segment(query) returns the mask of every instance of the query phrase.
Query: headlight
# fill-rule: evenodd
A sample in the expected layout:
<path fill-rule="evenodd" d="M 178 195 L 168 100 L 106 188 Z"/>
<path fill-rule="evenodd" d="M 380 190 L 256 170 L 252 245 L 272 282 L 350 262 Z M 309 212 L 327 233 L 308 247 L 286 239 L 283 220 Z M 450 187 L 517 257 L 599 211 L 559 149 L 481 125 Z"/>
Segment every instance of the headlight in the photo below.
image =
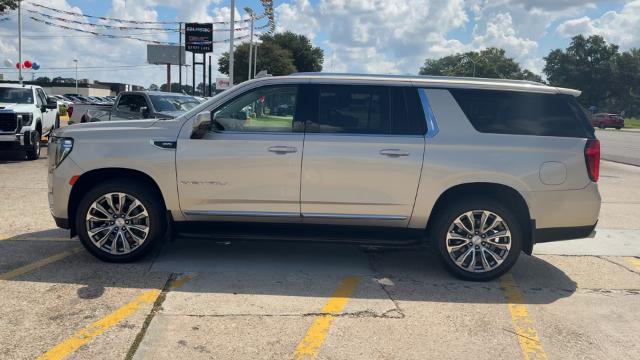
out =
<path fill-rule="evenodd" d="M 66 138 L 52 137 L 50 141 L 54 144 L 55 148 L 54 161 L 54 167 L 58 167 L 61 163 L 69 154 L 73 148 L 73 138 Z"/>
<path fill-rule="evenodd" d="M 20 121 L 23 126 L 30 126 L 33 120 L 33 115 L 29 113 L 24 113 L 26 114 L 18 114 L 17 117 L 18 121 Z"/>

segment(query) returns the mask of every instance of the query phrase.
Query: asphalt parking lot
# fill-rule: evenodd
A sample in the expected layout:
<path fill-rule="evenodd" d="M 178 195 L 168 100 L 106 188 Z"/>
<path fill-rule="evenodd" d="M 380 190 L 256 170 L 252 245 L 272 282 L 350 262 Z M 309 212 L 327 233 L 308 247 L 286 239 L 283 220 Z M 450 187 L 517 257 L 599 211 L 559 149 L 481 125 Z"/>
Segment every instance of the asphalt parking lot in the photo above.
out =
<path fill-rule="evenodd" d="M 512 271 L 501 279 L 485 283 L 463 282 L 445 273 L 429 250 L 403 249 L 389 250 L 342 245 L 277 243 L 224 243 L 179 239 L 166 243 L 156 254 L 137 264 L 104 264 L 88 254 L 64 231 L 57 229 L 48 211 L 46 181 L 46 151 L 40 161 L 26 162 L 2 154 L 0 158 L 0 311 L 0 359 L 302 359 L 307 358 L 330 359 L 545 359 L 638 359 L 640 347 L 636 337 L 640 332 L 640 168 L 611 162 L 602 162 L 600 186 L 603 203 L 597 238 L 538 245 L 533 256 L 522 256 Z"/>

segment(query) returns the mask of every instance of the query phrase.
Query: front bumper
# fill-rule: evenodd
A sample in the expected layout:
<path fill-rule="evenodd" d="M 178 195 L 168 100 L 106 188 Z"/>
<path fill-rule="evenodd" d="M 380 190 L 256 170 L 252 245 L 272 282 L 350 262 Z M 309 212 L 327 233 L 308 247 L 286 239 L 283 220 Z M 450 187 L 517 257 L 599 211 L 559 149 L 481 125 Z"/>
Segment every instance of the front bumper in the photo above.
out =
<path fill-rule="evenodd" d="M 26 131 L 22 133 L 14 134 L 0 135 L 0 150 L 27 150 L 31 148 L 36 141 L 40 141 L 37 138 L 37 132 L 31 131 Z"/>

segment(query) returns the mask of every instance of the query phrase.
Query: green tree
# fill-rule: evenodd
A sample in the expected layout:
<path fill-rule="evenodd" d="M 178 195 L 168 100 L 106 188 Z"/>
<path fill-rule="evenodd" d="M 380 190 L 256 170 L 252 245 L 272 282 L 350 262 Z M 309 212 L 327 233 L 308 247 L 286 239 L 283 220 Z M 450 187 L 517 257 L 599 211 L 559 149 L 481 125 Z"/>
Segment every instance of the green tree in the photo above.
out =
<path fill-rule="evenodd" d="M 273 42 L 266 41 L 258 45 L 258 57 L 256 71 L 266 70 L 270 74 L 277 76 L 282 75 L 286 75 L 297 72 L 291 51 L 282 48 Z M 249 43 L 242 43 L 234 50 L 234 82 L 239 83 L 248 79 L 248 63 Z M 225 52 L 218 60 L 219 67 L 218 70 L 224 74 L 229 74 L 229 53 Z"/>
<path fill-rule="evenodd" d="M 172 82 L 171 85 L 171 92 L 175 93 L 192 94 L 193 87 L 189 85 L 184 85 L 186 84 L 180 85 L 180 84 L 176 82 L 176 83 Z M 165 83 L 160 86 L 160 91 L 167 92 L 168 92 L 168 88 L 167 83 Z"/>
<path fill-rule="evenodd" d="M 37 83 L 44 84 L 48 84 L 52 82 L 52 81 L 49 77 L 43 76 L 45 77 L 39 77 L 35 79 L 36 84 Z"/>
<path fill-rule="evenodd" d="M 605 106 L 608 98 L 616 86 L 615 79 L 616 62 L 619 55 L 617 45 L 609 44 L 600 36 L 596 35 L 585 38 L 582 34 L 572 38 L 570 45 L 565 50 L 557 49 L 553 50 L 544 59 L 546 63 L 543 71 L 551 85 L 573 88 L 583 91 L 580 99 L 585 106 L 596 106 L 600 108 Z"/>
<path fill-rule="evenodd" d="M 149 86 L 148 90 L 153 91 L 158 91 L 160 89 L 158 85 L 154 83 L 153 83 Z"/>
<path fill-rule="evenodd" d="M 287 31 L 282 33 L 278 33 L 274 35 L 270 35 L 266 34 L 261 37 L 261 41 L 266 41 L 273 42 L 282 48 L 291 51 L 293 59 L 294 65 L 299 72 L 320 72 L 322 69 L 324 58 L 323 50 L 318 47 L 314 47 L 311 42 L 306 36 Z"/>
<path fill-rule="evenodd" d="M 19 0 L 0 0 L 0 13 L 4 12 L 8 10 L 13 10 L 17 8 L 18 6 Z"/>
<path fill-rule="evenodd" d="M 269 73 L 275 75 L 287 75 L 296 72 L 316 72 L 321 71 L 324 58 L 323 50 L 317 47 L 314 47 L 309 39 L 303 35 L 296 34 L 291 32 L 285 32 L 273 35 L 265 34 L 260 37 L 261 42 L 258 46 L 258 57 L 256 69 L 258 71 L 265 70 Z M 242 43 L 234 50 L 234 79 L 235 83 L 247 80 L 248 76 L 248 63 L 249 47 L 248 43 Z M 227 51 L 218 59 L 219 71 L 224 74 L 228 74 L 229 55 Z"/>
<path fill-rule="evenodd" d="M 542 82 L 541 77 L 528 70 L 523 70 L 520 66 L 514 59 L 507 57 L 504 49 L 496 48 L 488 48 L 478 52 L 474 51 L 456 54 L 437 59 L 426 59 L 423 67 L 420 69 L 419 74 L 424 75 L 449 76 L 464 76 L 469 77 L 474 76 L 474 62 L 475 64 L 475 77 L 528 80 Z"/>
<path fill-rule="evenodd" d="M 613 84 L 611 90 L 611 96 L 606 97 L 605 106 L 607 111 L 616 112 L 625 112 L 625 115 L 640 116 L 640 49 L 632 49 L 628 51 L 621 53 L 616 59 L 614 66 L 614 75 Z"/>

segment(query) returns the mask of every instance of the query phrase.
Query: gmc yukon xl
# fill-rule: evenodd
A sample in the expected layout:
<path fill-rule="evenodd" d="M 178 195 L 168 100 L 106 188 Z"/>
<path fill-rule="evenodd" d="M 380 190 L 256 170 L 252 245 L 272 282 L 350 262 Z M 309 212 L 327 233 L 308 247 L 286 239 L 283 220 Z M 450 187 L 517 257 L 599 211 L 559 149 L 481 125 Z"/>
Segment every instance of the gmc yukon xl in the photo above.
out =
<path fill-rule="evenodd" d="M 49 147 L 49 198 L 51 211 L 59 227 L 71 229 L 90 253 L 103 260 L 117 262 L 132 261 L 149 252 L 168 233 L 207 236 L 217 239 L 336 241 L 364 244 L 399 245 L 432 244 L 445 267 L 460 279 L 488 280 L 507 272 L 521 253 L 531 254 L 534 243 L 588 237 L 597 223 L 601 201 L 597 186 L 600 155 L 599 143 L 577 99 L 579 91 L 520 81 L 456 78 L 318 74 L 306 74 L 250 80 L 222 93 L 175 119 L 133 120 L 83 124 L 56 130 Z"/>

